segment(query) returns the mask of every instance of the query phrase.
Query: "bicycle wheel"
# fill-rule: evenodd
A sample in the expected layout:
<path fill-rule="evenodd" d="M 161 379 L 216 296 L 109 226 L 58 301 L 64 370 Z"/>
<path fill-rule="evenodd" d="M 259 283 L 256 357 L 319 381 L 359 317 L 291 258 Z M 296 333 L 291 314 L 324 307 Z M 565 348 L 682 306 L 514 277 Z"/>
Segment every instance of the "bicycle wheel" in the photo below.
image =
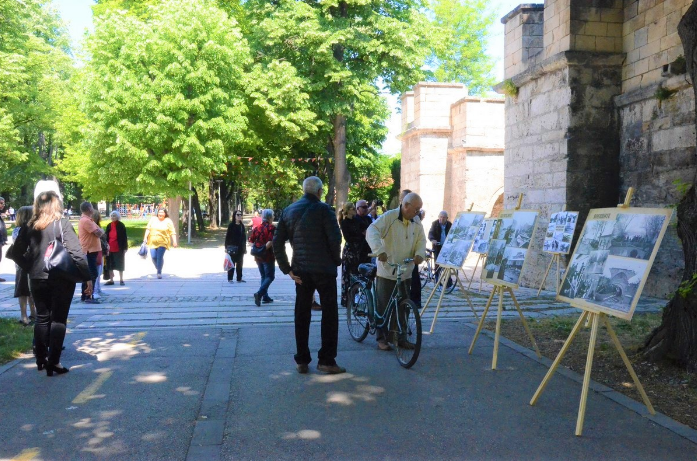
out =
<path fill-rule="evenodd" d="M 347 296 L 346 319 L 349 332 L 351 336 L 355 341 L 360 342 L 365 339 L 369 331 L 369 321 L 368 317 L 369 307 L 369 296 L 366 292 L 366 288 L 359 282 L 355 282 L 350 288 Z"/>
<path fill-rule="evenodd" d="M 446 286 L 445 293 L 448 294 L 452 293 L 454 291 L 456 284 L 456 279 L 454 275 L 450 275 L 449 279 Z M 440 272 L 440 268 L 436 270 L 436 274 L 435 278 L 437 285 L 437 287 L 438 291 L 442 290 L 442 284 L 438 283 L 439 277 L 440 279 Z"/>
<path fill-rule="evenodd" d="M 397 309 L 397 330 L 398 338 L 396 342 L 394 350 L 396 351 L 397 358 L 401 366 L 408 368 L 412 367 L 416 362 L 420 352 L 422 337 L 422 326 L 418 308 L 414 302 L 408 299 L 403 299 L 400 303 Z"/>
<path fill-rule="evenodd" d="M 421 267 L 419 271 L 419 276 L 422 290 L 426 286 L 430 279 L 429 277 L 430 271 L 429 265 L 425 262 Z"/>

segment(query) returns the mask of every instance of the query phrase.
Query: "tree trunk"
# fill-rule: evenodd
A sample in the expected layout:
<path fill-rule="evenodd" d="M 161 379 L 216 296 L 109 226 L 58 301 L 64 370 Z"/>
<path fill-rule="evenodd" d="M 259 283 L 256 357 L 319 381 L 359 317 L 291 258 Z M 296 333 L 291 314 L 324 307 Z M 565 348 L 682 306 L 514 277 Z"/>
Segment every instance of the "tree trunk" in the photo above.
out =
<path fill-rule="evenodd" d="M 694 178 L 692 187 L 680 202 L 677 209 L 677 225 L 678 235 L 682 242 L 685 264 L 682 282 L 678 291 L 665 308 L 661 325 L 650 334 L 642 350 L 645 356 L 652 361 L 667 359 L 690 371 L 697 371 L 697 282 L 697 191 L 697 178 Z M 678 25 L 678 32 L 684 48 L 688 74 L 691 78 L 696 100 L 697 98 L 697 88 L 695 84 L 697 69 L 697 2 L 692 4 Z"/>
<path fill-rule="evenodd" d="M 217 181 L 210 177 L 209 182 L 209 191 L 208 195 L 209 207 L 209 211 L 210 229 L 218 229 L 220 223 L 218 221 L 218 208 L 220 205 L 220 201 L 218 197 L 218 185 Z"/>
<path fill-rule="evenodd" d="M 192 193 L 192 208 L 195 210 L 196 222 L 198 226 L 198 231 L 203 232 L 205 228 L 201 210 L 200 203 L 198 195 L 196 188 L 193 188 Z M 193 235 L 193 230 L 192 233 Z"/>
<path fill-rule="evenodd" d="M 348 193 L 350 178 L 349 172 L 347 167 L 346 154 L 346 117 L 343 115 L 336 115 L 333 120 L 334 132 L 333 146 L 334 148 L 334 178 L 336 194 L 334 205 L 338 208 L 344 204 L 348 199 Z"/>

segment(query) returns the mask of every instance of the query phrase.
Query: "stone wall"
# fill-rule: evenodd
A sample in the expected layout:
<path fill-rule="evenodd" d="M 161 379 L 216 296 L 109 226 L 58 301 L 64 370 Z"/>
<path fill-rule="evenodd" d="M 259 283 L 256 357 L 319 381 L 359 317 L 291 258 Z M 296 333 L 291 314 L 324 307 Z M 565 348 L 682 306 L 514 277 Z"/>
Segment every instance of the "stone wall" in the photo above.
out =
<path fill-rule="evenodd" d="M 568 210 L 579 210 L 583 219 L 589 208 L 617 205 L 631 185 L 637 189 L 632 206 L 661 207 L 674 205 L 680 198 L 679 184 L 690 183 L 697 169 L 695 158 L 694 97 L 679 59 L 683 52 L 676 26 L 692 1 L 687 0 L 549 0 L 543 5 L 523 4 L 501 20 L 506 24 L 506 64 L 506 75 L 519 89 L 518 97 L 508 97 L 506 103 L 505 208 L 514 207 L 519 192 L 525 192 L 524 208 L 541 209 L 541 226 L 546 225 L 550 214 L 566 204 Z M 682 250 L 673 225 L 666 235 L 644 290 L 647 295 L 668 297 L 675 290 L 682 274 Z M 544 11 L 544 50 L 525 61 L 514 50 L 522 49 L 526 35 L 521 25 L 536 18 L 533 11 Z M 531 263 L 521 279 L 524 286 L 537 286 L 550 258 L 540 251 L 542 236 L 541 231 L 532 246 Z M 672 92 L 669 98 L 659 102 L 656 96 L 659 87 Z M 552 288 L 553 280 L 547 280 L 547 289 Z"/>

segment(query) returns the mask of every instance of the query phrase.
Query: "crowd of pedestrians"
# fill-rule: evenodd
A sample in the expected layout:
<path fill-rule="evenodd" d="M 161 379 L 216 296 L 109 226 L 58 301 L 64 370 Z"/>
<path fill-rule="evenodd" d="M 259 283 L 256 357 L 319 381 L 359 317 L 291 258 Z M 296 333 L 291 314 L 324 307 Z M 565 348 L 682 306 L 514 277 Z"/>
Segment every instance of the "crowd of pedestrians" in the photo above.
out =
<path fill-rule="evenodd" d="M 383 312 L 397 280 L 387 262 L 413 258 L 414 269 L 411 276 L 403 281 L 411 290 L 413 300 L 420 304 L 420 284 L 416 267 L 425 258 L 426 236 L 421 221 L 424 216 L 421 197 L 407 189 L 401 193 L 398 208 L 385 212 L 381 201 L 359 200 L 342 204 L 338 212 L 322 201 L 323 185 L 319 178 L 312 176 L 303 181 L 303 197 L 282 211 L 276 227 L 272 209 L 261 210 L 252 216 L 250 232 L 245 228 L 242 211 L 234 211 L 225 236 L 224 247 L 233 264 L 226 277 L 229 283 L 243 283 L 243 264 L 248 242 L 260 274 L 260 286 L 253 295 L 255 306 L 272 303 L 269 289 L 275 277 L 275 265 L 294 281 L 296 290 L 295 311 L 296 364 L 299 373 L 307 373 L 312 359 L 308 344 L 311 310 L 322 310 L 322 345 L 317 354 L 319 371 L 329 373 L 342 373 L 346 370 L 336 363 L 338 336 L 338 301 L 345 307 L 348 303 L 348 290 L 360 264 L 377 263 L 376 291 L 378 312 Z M 20 303 L 21 322 L 25 325 L 35 321 L 36 362 L 39 370 L 46 369 L 49 375 L 66 373 L 68 369 L 59 364 L 68 313 L 77 281 L 82 282 L 81 300 L 86 303 L 98 303 L 101 276 L 105 286 L 114 285 L 115 272 L 119 272 L 119 283 L 124 286 L 125 254 L 128 247 L 128 236 L 119 212 L 114 210 L 104 231 L 100 225 L 100 215 L 89 202 L 82 203 L 77 235 L 65 216 L 58 184 L 52 181 L 40 181 L 36 188 L 34 206 L 19 208 L 13 236 L 14 248 L 11 254 L 16 263 L 15 294 Z M 143 238 L 156 272 L 157 279 L 161 279 L 166 251 L 177 246 L 177 232 L 166 208 L 161 207 L 148 223 Z M 54 251 L 55 240 L 59 240 L 79 272 L 69 279 L 44 270 L 44 255 L 47 249 Z M 436 250 L 443 242 L 451 226 L 446 212 L 441 212 L 431 226 L 428 236 Z M 7 242 L 5 202 L 0 196 L 0 247 Z M 379 330 L 377 334 L 378 349 L 392 349 L 387 331 Z M 396 338 L 400 348 L 410 348 L 406 338 Z M 341 293 L 337 293 L 338 266 L 341 266 Z M 293 247 L 293 256 L 289 261 L 286 251 L 287 241 Z M 320 304 L 315 301 L 315 294 L 319 295 Z"/>

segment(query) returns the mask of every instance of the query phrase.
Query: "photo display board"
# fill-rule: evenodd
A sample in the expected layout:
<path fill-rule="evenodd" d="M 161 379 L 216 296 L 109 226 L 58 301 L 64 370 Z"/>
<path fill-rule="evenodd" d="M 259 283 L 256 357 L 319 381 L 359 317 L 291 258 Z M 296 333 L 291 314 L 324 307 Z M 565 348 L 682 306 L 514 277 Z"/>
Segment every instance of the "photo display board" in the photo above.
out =
<path fill-rule="evenodd" d="M 494 234 L 489 243 L 488 253 L 483 273 L 484 280 L 495 285 L 504 285 L 514 288 L 518 287 L 520 275 L 524 267 L 530 243 L 535 231 L 539 212 L 534 210 L 504 210 L 496 220 Z"/>
<path fill-rule="evenodd" d="M 543 246 L 543 251 L 553 253 L 568 254 L 571 248 L 571 244 L 578 219 L 579 212 L 569 211 L 564 211 L 552 214 L 549 223 Z"/>
<path fill-rule="evenodd" d="M 591 209 L 568 267 L 557 298 L 578 307 L 606 313 L 630 321 L 672 214 L 672 209 L 624 208 Z"/>
<path fill-rule="evenodd" d="M 496 219 L 492 218 L 487 218 L 489 219 L 485 219 L 481 222 L 474 240 L 472 251 L 476 253 L 482 254 L 486 254 L 488 252 L 489 242 L 491 240 L 495 227 Z"/>
<path fill-rule="evenodd" d="M 459 212 L 454 221 L 438 256 L 436 263 L 440 265 L 459 269 L 463 266 L 466 259 L 471 248 L 481 222 L 484 220 L 485 212 Z"/>

